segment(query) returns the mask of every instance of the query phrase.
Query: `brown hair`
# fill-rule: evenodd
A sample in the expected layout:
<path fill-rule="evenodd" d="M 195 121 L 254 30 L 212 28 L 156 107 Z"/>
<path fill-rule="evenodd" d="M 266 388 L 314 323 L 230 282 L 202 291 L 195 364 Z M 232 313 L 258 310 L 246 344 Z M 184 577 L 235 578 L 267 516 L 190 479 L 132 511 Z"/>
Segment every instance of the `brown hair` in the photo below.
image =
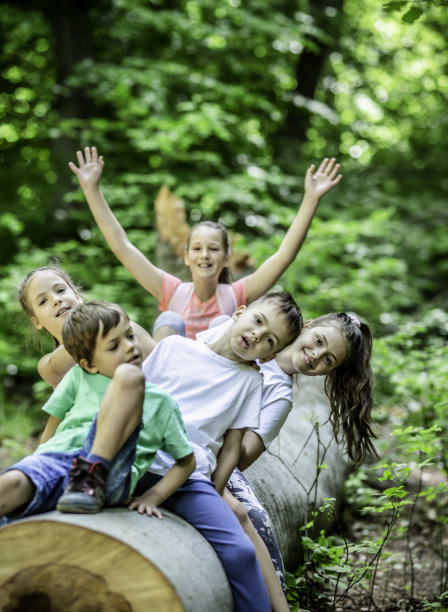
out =
<path fill-rule="evenodd" d="M 78 363 L 85 358 L 89 364 L 92 363 L 94 351 L 95 351 L 97 338 L 102 324 L 102 338 L 112 329 L 117 326 L 122 318 L 129 321 L 128 315 L 119 305 L 104 301 L 95 300 L 84 304 L 79 305 L 71 311 L 64 324 L 62 333 L 64 346 L 74 360 Z"/>
<path fill-rule="evenodd" d="M 189 248 L 191 236 L 196 229 L 203 226 L 209 227 L 220 232 L 223 247 L 226 253 L 226 254 L 230 254 L 230 238 L 228 233 L 224 226 L 218 223 L 211 221 L 202 221 L 193 226 L 190 231 L 186 243 L 185 248 L 185 252 L 187 252 Z M 228 267 L 224 267 L 222 270 L 218 279 L 218 283 L 229 284 L 230 282 L 230 275 Z"/>
<path fill-rule="evenodd" d="M 347 453 L 352 460 L 358 464 L 364 461 L 367 453 L 378 456 L 372 441 L 377 437 L 373 430 L 371 413 L 373 408 L 374 375 L 370 365 L 372 350 L 372 336 L 369 326 L 353 313 L 330 313 L 314 319 L 310 327 L 321 326 L 336 326 L 348 342 L 348 355 L 345 361 L 338 367 L 326 375 L 325 389 L 330 401 L 331 408 L 330 417 L 335 438 L 337 442 L 341 435 L 345 438 Z"/>
<path fill-rule="evenodd" d="M 300 309 L 289 292 L 274 292 L 265 294 L 247 306 L 250 307 L 265 302 L 269 302 L 275 306 L 278 313 L 284 316 L 290 335 L 287 343 L 284 348 L 293 342 L 301 332 L 303 327 L 303 317 Z"/>

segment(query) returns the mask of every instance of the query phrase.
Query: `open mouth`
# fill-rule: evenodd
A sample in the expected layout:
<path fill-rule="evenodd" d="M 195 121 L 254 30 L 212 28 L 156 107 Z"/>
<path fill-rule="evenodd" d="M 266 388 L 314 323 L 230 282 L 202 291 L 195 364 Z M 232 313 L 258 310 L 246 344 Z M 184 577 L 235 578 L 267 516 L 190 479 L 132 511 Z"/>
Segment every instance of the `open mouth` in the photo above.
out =
<path fill-rule="evenodd" d="M 312 370 L 314 370 L 314 368 L 305 350 L 303 350 L 304 360 L 308 367 Z"/>
<path fill-rule="evenodd" d="M 246 337 L 242 336 L 241 337 L 241 343 L 245 349 L 250 347 L 250 343 L 249 341 Z"/>
<path fill-rule="evenodd" d="M 59 309 L 56 315 L 56 317 L 64 316 L 65 315 L 70 311 L 70 307 L 64 307 L 60 309 Z"/>

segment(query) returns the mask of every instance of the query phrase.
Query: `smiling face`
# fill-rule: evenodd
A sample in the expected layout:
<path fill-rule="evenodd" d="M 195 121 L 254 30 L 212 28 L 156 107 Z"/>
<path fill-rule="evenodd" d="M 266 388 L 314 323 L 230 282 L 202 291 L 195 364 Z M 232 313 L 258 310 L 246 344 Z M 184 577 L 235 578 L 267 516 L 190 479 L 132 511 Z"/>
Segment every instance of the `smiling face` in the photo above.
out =
<path fill-rule="evenodd" d="M 243 306 L 239 307 L 233 316 L 235 323 L 229 330 L 229 343 L 230 349 L 234 356 L 230 358 L 240 362 L 252 361 L 256 359 L 262 359 L 271 358 L 286 345 L 291 336 L 284 315 L 278 312 L 278 305 L 264 301 L 247 307 Z"/>
<path fill-rule="evenodd" d="M 31 319 L 34 326 L 38 329 L 45 329 L 60 342 L 62 342 L 62 329 L 65 319 L 70 311 L 82 301 L 80 295 L 56 272 L 49 270 L 44 270 L 37 273 L 30 279 L 26 293 L 27 301 L 33 313 Z"/>
<path fill-rule="evenodd" d="M 337 327 L 332 325 L 322 325 L 310 326 L 310 323 L 305 323 L 303 330 L 295 341 L 291 347 L 291 354 L 293 367 L 295 371 L 308 376 L 312 376 L 325 375 L 341 365 L 348 356 L 348 343 L 345 337 Z"/>
<path fill-rule="evenodd" d="M 98 333 L 91 363 L 88 363 L 86 359 L 81 359 L 80 364 L 84 369 L 90 373 L 99 373 L 105 376 L 112 377 L 117 367 L 124 363 L 129 363 L 141 367 L 142 361 L 142 348 L 132 329 L 131 323 L 127 318 L 121 317 L 119 323 L 103 336 L 103 325 L 100 321 L 100 328 Z"/>
<path fill-rule="evenodd" d="M 223 241 L 222 232 L 218 229 L 213 228 L 206 225 L 200 225 L 193 230 L 189 240 L 188 249 L 185 255 L 185 264 L 190 267 L 193 278 L 213 279 L 217 280 L 223 268 L 228 265 L 228 255 Z"/>

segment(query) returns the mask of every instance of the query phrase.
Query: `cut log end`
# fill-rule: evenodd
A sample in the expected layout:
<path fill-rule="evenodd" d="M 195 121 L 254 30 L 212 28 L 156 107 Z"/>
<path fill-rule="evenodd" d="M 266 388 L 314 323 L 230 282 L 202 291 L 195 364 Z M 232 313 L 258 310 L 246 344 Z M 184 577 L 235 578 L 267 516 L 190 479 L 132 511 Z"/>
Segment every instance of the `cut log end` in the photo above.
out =
<path fill-rule="evenodd" d="M 103 610 L 110 612 L 138 612 L 153 609 L 159 612 L 183 612 L 184 608 L 175 590 L 160 570 L 138 552 L 107 534 L 95 532 L 84 527 L 42 520 L 15 524 L 1 530 L 2 561 L 0 567 L 0 612 L 20 612 L 24 610 L 62 612 L 85 612 Z"/>

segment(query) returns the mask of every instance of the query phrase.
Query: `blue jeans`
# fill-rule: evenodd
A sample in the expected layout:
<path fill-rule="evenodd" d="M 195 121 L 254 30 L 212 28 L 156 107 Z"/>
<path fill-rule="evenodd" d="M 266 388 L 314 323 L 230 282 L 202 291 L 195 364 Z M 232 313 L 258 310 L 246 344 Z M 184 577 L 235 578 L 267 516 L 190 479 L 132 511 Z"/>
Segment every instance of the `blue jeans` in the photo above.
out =
<path fill-rule="evenodd" d="M 220 559 L 229 581 L 233 595 L 235 612 L 270 612 L 271 608 L 266 589 L 257 560 L 254 547 L 242 529 L 237 518 L 221 496 L 217 492 L 212 482 L 205 480 L 188 480 L 164 502 L 163 506 L 183 518 L 200 532 L 208 541 L 214 549 Z M 160 476 L 147 472 L 137 485 L 134 495 L 141 494 L 160 480 Z"/>
<path fill-rule="evenodd" d="M 31 515 L 55 510 L 57 502 L 64 491 L 69 479 L 69 473 L 73 460 L 79 456 L 85 457 L 89 452 L 92 446 L 96 431 L 96 416 L 81 449 L 65 453 L 60 452 L 38 453 L 27 456 L 4 471 L 18 470 L 24 473 L 35 486 L 34 496 L 27 506 L 17 509 L 9 518 L 20 518 Z M 136 445 L 141 425 L 133 433 L 118 452 L 111 464 L 106 484 L 106 506 L 114 506 L 123 504 L 129 496 L 131 481 L 131 467 L 135 457 Z"/>

